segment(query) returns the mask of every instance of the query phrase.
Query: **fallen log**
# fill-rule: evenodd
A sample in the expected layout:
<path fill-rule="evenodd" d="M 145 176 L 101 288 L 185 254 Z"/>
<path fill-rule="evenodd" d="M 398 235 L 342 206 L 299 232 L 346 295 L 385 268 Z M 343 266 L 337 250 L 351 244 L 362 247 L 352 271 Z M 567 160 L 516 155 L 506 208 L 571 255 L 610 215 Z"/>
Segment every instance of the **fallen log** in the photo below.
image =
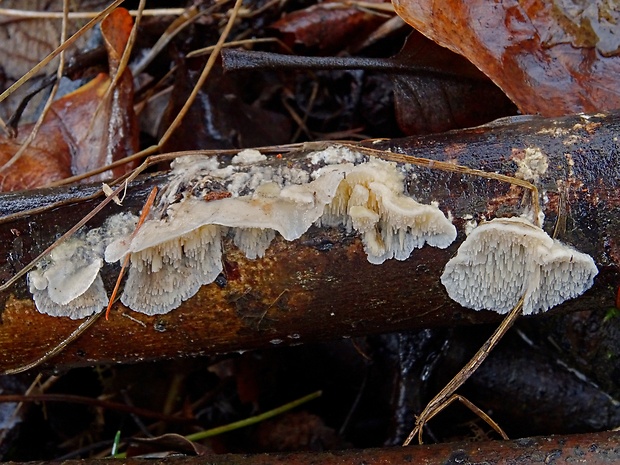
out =
<path fill-rule="evenodd" d="M 215 282 L 202 287 L 198 294 L 167 315 L 148 316 L 130 311 L 118 302 L 109 321 L 100 320 L 46 366 L 59 368 L 104 363 L 137 361 L 226 352 L 416 328 L 497 321 L 499 315 L 465 309 L 450 300 L 439 280 L 443 268 L 465 237 L 467 222 L 522 213 L 528 201 L 523 189 L 493 179 L 414 166 L 407 169 L 406 191 L 421 202 L 438 201 L 443 211 L 449 211 L 459 236 L 446 250 L 426 246 L 413 252 L 407 261 L 389 260 L 380 265 L 369 264 L 360 237 L 341 228 L 311 227 L 301 238 L 289 242 L 277 236 L 261 259 L 250 260 L 226 239 L 224 246 L 224 270 Z M 531 180 L 538 186 L 543 202 L 546 230 L 594 258 L 600 270 L 593 288 L 581 297 L 560 305 L 553 312 L 612 306 L 619 277 L 620 247 L 618 236 L 620 161 L 617 139 L 620 113 L 550 119 L 530 118 L 503 121 L 482 127 L 430 136 L 375 142 L 373 148 L 433 159 Z M 92 198 L 98 187 L 81 186 L 1 195 L 0 204 L 5 216 L 0 219 L 0 278 L 5 281 L 93 208 L 101 198 Z M 78 327 L 77 321 L 38 314 L 24 281 L 2 294 L 3 306 L 0 334 L 0 370 L 22 365 L 42 355 Z M 165 187 L 170 177 L 166 173 L 146 176 L 130 186 L 124 207 L 109 206 L 91 222 L 93 227 L 101 224 L 105 218 L 120 211 L 138 211 L 152 186 Z M 301 151 L 269 158 L 271 166 L 291 166 L 306 170 Z M 119 268 L 111 265 L 102 273 L 107 290 L 112 288 Z"/>
<path fill-rule="evenodd" d="M 620 448 L 617 432 L 598 433 L 517 439 L 518 440 L 452 443 L 376 449 L 364 449 L 321 452 L 307 452 L 256 454 L 236 454 L 208 455 L 188 457 L 149 458 L 147 464 L 152 465 L 196 465 L 206 463 L 217 465 L 258 465 L 275 464 L 300 465 L 321 463 L 325 465 L 336 464 L 340 465 L 355 464 L 422 464 L 427 465 L 461 463 L 483 463 L 492 465 L 509 464 L 513 465 L 586 463 L 593 465 L 615 463 L 620 459 Z M 60 465 L 108 465 L 117 461 L 108 459 L 70 460 L 55 462 Z M 142 465 L 146 459 L 134 458 L 124 458 L 121 463 L 128 465 Z M 32 465 L 42 465 L 50 462 L 26 462 Z"/>

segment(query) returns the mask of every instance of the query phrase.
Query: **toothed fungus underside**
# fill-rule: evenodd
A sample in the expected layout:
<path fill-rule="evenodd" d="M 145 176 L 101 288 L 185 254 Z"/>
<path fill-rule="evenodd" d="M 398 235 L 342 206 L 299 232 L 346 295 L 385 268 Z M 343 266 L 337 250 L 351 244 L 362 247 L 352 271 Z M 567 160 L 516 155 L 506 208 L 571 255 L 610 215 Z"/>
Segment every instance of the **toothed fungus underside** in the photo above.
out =
<path fill-rule="evenodd" d="M 598 271 L 592 258 L 552 238 L 540 228 L 523 218 L 495 218 L 475 228 L 459 248 L 456 256 L 447 263 L 441 279 L 450 297 L 463 306 L 477 310 L 485 309 L 506 313 L 516 306 L 520 298 L 524 295 L 523 314 L 542 312 L 567 300 L 578 296 L 590 288 Z"/>
<path fill-rule="evenodd" d="M 131 266 L 121 301 L 134 310 L 149 314 L 158 314 L 170 311 L 195 294 L 202 285 L 212 282 L 222 270 L 222 236 L 231 233 L 235 244 L 250 259 L 262 257 L 277 233 L 289 241 L 297 239 L 314 224 L 326 226 L 344 226 L 350 231 L 359 231 L 370 263 L 379 264 L 390 258 L 406 260 L 413 250 L 425 244 L 445 248 L 456 239 L 456 229 L 436 205 L 422 205 L 404 194 L 404 175 L 394 163 L 364 157 L 343 147 L 333 147 L 309 154 L 307 158 L 313 166 L 310 174 L 287 168 L 247 163 L 261 160 L 258 152 L 232 158 L 234 162 L 221 169 L 214 158 L 186 157 L 175 162 L 171 180 L 160 201 L 158 217 L 146 221 L 132 240 L 121 238 L 111 244 L 104 253 L 107 262 L 121 261 L 127 253 L 131 254 Z M 206 202 L 200 194 L 200 186 L 215 186 L 226 187 L 231 196 Z"/>
<path fill-rule="evenodd" d="M 53 316 L 66 316 L 72 319 L 84 318 L 102 310 L 107 305 L 108 299 L 100 273 L 103 262 L 104 249 L 114 237 L 127 234 L 135 227 L 136 219 L 133 215 L 125 213 L 110 217 L 102 227 L 91 230 L 85 234 L 74 236 L 58 246 L 28 274 L 28 285 L 37 309 L 41 312 Z"/>

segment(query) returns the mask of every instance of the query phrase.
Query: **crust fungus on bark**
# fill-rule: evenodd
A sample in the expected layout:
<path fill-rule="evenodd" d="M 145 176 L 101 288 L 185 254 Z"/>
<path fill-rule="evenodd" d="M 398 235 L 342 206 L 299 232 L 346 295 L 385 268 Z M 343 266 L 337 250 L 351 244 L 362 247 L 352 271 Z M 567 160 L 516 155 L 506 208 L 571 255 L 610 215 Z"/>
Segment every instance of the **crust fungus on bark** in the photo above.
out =
<path fill-rule="evenodd" d="M 406 197 L 427 205 L 437 201 L 442 211 L 451 217 L 459 235 L 447 249 L 424 246 L 403 261 L 386 259 L 380 266 L 368 262 L 369 241 L 359 237 L 365 226 L 382 220 L 363 210 L 367 192 L 355 192 L 356 205 L 347 206 L 350 217 L 328 227 L 312 226 L 291 242 L 277 235 L 263 252 L 263 246 L 271 237 L 248 239 L 247 232 L 222 237 L 222 269 L 213 282 L 200 287 L 197 294 L 166 315 L 150 316 L 133 314 L 131 319 L 121 317 L 128 309 L 117 303 L 110 322 L 99 321 L 51 363 L 59 367 L 244 350 L 279 343 L 294 343 L 420 327 L 489 321 L 499 318 L 491 313 L 468 311 L 452 301 L 440 284 L 440 274 L 465 237 L 466 224 L 524 213 L 529 200 L 523 189 L 497 181 L 409 165 L 398 165 Z M 601 271 L 592 290 L 559 308 L 567 309 L 609 305 L 613 299 L 620 261 L 618 238 L 620 155 L 615 138 L 620 124 L 620 115 L 577 116 L 555 119 L 511 120 L 468 130 L 437 135 L 371 143 L 373 147 L 531 179 L 540 189 L 546 219 L 544 229 L 592 256 Z M 89 186 L 2 195 L 3 211 L 13 214 L 0 220 L 3 249 L 0 254 L 0 276 L 4 281 L 89 211 L 97 200 L 81 198 L 95 191 Z M 9 368 L 35 359 L 74 330 L 76 323 L 66 318 L 53 318 L 37 313 L 24 282 L 4 293 L 0 346 L 5 354 L 1 368 Z M 284 166 L 295 176 L 310 176 L 311 168 L 332 166 L 324 160 L 312 165 L 311 148 L 277 157 L 265 152 L 268 160 L 260 161 L 261 170 L 283 171 Z M 170 174 L 146 177 L 129 187 L 129 198 L 123 207 L 111 206 L 93 220 L 92 229 L 117 212 L 138 211 L 151 186 L 170 186 Z M 243 156 L 235 160 L 224 154 L 209 170 L 241 166 L 238 182 L 241 189 L 253 178 Z M 189 186 L 208 199 L 226 199 L 231 191 L 216 184 Z M 118 267 L 104 267 L 102 277 L 107 289 L 111 289 Z M 278 186 L 263 184 L 264 194 L 280 192 L 293 184 L 284 179 Z M 37 206 L 36 213 L 15 213 L 18 203 Z"/>

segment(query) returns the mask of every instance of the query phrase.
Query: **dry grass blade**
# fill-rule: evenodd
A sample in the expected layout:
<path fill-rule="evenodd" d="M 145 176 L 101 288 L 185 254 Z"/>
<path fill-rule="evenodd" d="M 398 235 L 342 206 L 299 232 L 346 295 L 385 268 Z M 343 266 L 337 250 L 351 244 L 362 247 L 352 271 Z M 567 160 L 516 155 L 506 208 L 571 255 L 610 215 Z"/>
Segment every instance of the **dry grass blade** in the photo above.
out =
<path fill-rule="evenodd" d="M 277 43 L 283 47 L 287 47 L 279 39 L 275 38 L 255 38 L 249 39 L 237 40 L 225 43 L 222 48 L 237 47 L 247 45 L 251 45 L 261 43 Z M 201 56 L 206 55 L 212 53 L 216 46 L 210 46 L 200 49 L 194 50 L 187 54 L 186 57 L 189 58 Z"/>
<path fill-rule="evenodd" d="M 78 338 L 81 335 L 99 319 L 101 313 L 96 313 L 82 322 L 71 334 L 40 357 L 31 362 L 21 366 L 3 371 L 0 375 L 12 375 L 25 372 L 38 366 L 47 361 L 58 354 L 72 342 Z"/>
<path fill-rule="evenodd" d="M 403 446 L 409 445 L 413 438 L 418 436 L 419 443 L 422 443 L 422 434 L 424 425 L 447 406 L 459 397 L 452 396 L 459 387 L 461 387 L 483 362 L 520 315 L 521 315 L 524 301 L 524 295 L 517 304 L 510 312 L 491 336 L 476 353 L 472 358 L 451 380 L 427 405 L 417 418 L 415 426 L 403 444 Z M 501 431 L 494 421 L 488 423 L 497 431 Z M 482 418 L 487 421 L 488 416 L 485 414 Z M 480 411 L 476 406 L 474 412 Z M 500 434 L 504 435 L 502 430 Z"/>

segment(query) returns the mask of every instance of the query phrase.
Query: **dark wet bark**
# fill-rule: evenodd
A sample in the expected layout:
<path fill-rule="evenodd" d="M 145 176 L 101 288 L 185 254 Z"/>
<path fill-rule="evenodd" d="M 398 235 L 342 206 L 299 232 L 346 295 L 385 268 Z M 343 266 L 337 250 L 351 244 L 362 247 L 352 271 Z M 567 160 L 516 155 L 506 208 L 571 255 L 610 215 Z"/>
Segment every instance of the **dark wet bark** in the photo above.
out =
<path fill-rule="evenodd" d="M 360 239 L 339 229 L 311 228 L 301 239 L 289 243 L 277 237 L 262 260 L 249 260 L 228 242 L 224 250 L 225 276 L 202 288 L 196 296 L 168 315 L 149 317 L 129 311 L 119 304 L 114 308 L 110 321 L 100 320 L 47 366 L 66 367 L 111 362 L 127 362 L 233 351 L 416 328 L 496 321 L 500 317 L 490 312 L 476 312 L 461 308 L 449 299 L 438 279 L 445 265 L 465 236 L 463 228 L 469 215 L 477 219 L 520 213 L 524 202 L 523 190 L 496 181 L 420 168 L 408 180 L 408 192 L 421 201 L 437 200 L 444 211 L 450 210 L 460 235 L 455 243 L 445 250 L 428 247 L 415 251 L 407 261 L 389 260 L 380 266 L 368 264 Z M 620 247 L 617 231 L 620 225 L 620 155 L 615 138 L 620 128 L 620 113 L 606 116 L 524 120 L 431 136 L 381 142 L 372 146 L 441 160 L 448 159 L 470 167 L 513 175 L 526 148 L 539 148 L 548 158 L 549 167 L 539 184 L 546 214 L 545 229 L 552 233 L 557 223 L 558 237 L 594 257 L 600 271 L 594 287 L 581 297 L 555 308 L 554 313 L 612 306 L 619 277 Z M 98 201 L 81 199 L 90 187 L 77 187 L 0 196 L 0 208 L 6 213 L 23 212 L 0 221 L 0 278 L 4 281 L 86 214 Z M 69 334 L 79 323 L 67 319 L 49 317 L 37 313 L 23 282 L 2 294 L 3 308 L 0 330 L 0 369 L 17 366 L 37 358 Z M 107 207 L 92 224 L 101 223 L 105 216 L 129 208 L 137 211 L 151 187 L 165 183 L 165 175 L 144 178 L 130 189 L 124 207 Z M 109 269 L 103 279 L 111 290 L 117 268 Z M 296 163 L 294 155 L 273 159 L 273 163 Z M 25 210 L 45 206 L 34 213 Z"/>
<path fill-rule="evenodd" d="M 325 465 L 372 464 L 423 464 L 427 465 L 442 464 L 481 463 L 492 465 L 508 464 L 513 465 L 545 464 L 586 463 L 590 465 L 617 463 L 620 459 L 620 445 L 618 433 L 607 432 L 601 433 L 567 436 L 559 436 L 519 439 L 510 441 L 467 442 L 378 449 L 347 450 L 331 452 L 314 453 L 310 452 L 273 454 L 237 455 L 231 454 L 188 457 L 172 457 L 164 459 L 123 459 L 121 463 L 128 465 L 140 465 L 144 463 L 151 465 L 197 465 L 207 463 L 214 465 L 264 465 L 271 464 L 302 465 L 319 463 Z M 60 465 L 110 465 L 118 461 L 108 459 L 87 460 L 54 462 Z M 28 462 L 33 465 L 42 465 L 50 462 Z"/>

